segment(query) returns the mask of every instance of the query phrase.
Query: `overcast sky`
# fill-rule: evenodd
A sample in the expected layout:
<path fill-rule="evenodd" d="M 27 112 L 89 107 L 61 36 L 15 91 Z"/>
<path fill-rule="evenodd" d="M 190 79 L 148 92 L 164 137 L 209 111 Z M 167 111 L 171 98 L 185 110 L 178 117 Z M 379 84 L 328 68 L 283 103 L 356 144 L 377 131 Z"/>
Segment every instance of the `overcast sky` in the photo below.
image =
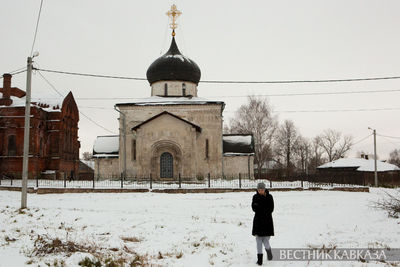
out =
<path fill-rule="evenodd" d="M 400 15 L 400 1 L 363 0 L 357 1 L 236 1 L 230 0 L 204 1 L 116 1 L 84 0 L 54 1 L 44 0 L 35 48 L 41 55 L 35 59 L 35 66 L 46 69 L 136 77 L 145 77 L 148 66 L 158 57 L 168 49 L 171 37 L 166 12 L 174 2 L 183 13 L 178 20 L 177 42 L 181 52 L 192 59 L 200 66 L 203 80 L 297 80 L 400 76 Z M 269 100 L 281 122 L 286 119 L 292 119 L 303 136 L 311 138 L 329 127 L 353 136 L 355 142 L 370 134 L 368 127 L 376 128 L 379 135 L 400 136 L 400 91 L 378 93 L 304 96 L 272 96 Z M 131 99 L 150 96 L 150 87 L 147 81 L 105 79 L 71 76 L 41 72 L 63 94 L 72 91 L 77 101 L 80 111 L 112 132 L 118 133 L 117 113 L 113 109 L 114 103 L 127 102 Z M 199 84 L 199 96 L 223 100 L 226 104 L 224 120 L 229 121 L 238 107 L 245 102 L 247 94 L 283 94 L 325 92 L 341 92 L 400 89 L 400 80 L 360 82 L 304 84 Z M 3 0 L 0 12 L 0 37 L 0 73 L 9 72 L 24 66 L 31 49 L 40 0 Z M 79 125 L 79 138 L 81 142 L 81 152 L 91 151 L 96 136 L 110 134 L 81 115 Z M 33 97 L 56 98 L 60 96 L 36 73 L 33 78 Z M 378 137 L 378 153 L 381 159 L 387 158 L 390 151 L 400 147 L 400 140 Z M 373 137 L 353 147 L 350 156 L 355 156 L 358 150 L 373 153 Z M 399 108 L 391 111 L 337 112 L 284 112 L 290 111 L 372 109 Z M 25 90 L 26 73 L 13 76 L 13 85 Z M 126 98 L 126 100 L 92 100 L 82 98 Z"/>

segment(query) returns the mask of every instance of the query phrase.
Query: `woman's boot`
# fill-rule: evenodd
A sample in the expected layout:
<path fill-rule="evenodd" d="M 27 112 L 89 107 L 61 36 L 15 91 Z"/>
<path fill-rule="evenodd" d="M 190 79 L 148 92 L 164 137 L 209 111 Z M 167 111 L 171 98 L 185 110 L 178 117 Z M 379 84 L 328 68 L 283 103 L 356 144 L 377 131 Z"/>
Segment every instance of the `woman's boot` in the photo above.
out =
<path fill-rule="evenodd" d="M 268 260 L 272 260 L 273 256 L 272 254 L 271 247 L 270 249 L 266 249 L 267 255 Z"/>
<path fill-rule="evenodd" d="M 257 263 L 258 265 L 262 265 L 263 261 L 263 254 L 257 254 L 257 259 L 258 257 Z"/>

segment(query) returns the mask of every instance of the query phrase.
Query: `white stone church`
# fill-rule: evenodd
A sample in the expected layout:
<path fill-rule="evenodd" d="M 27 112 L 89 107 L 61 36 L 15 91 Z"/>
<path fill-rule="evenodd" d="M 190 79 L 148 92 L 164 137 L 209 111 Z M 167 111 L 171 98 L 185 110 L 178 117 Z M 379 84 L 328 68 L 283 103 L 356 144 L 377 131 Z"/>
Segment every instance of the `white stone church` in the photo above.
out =
<path fill-rule="evenodd" d="M 179 175 L 184 178 L 197 179 L 207 177 L 208 174 L 216 178 L 231 176 L 253 177 L 254 143 L 252 135 L 223 135 L 223 111 L 226 104 L 222 101 L 209 100 L 198 97 L 198 86 L 201 75 L 200 69 L 194 61 L 181 54 L 175 40 L 175 31 L 173 31 L 172 41 L 169 49 L 166 53 L 151 64 L 147 71 L 147 78 L 150 85 L 151 97 L 128 103 L 117 103 L 116 107 L 120 110 L 119 124 L 120 134 L 116 136 L 98 136 L 93 146 L 93 156 L 95 160 L 95 178 L 104 179 L 122 177 L 152 177 L 156 179 L 176 179 Z"/>

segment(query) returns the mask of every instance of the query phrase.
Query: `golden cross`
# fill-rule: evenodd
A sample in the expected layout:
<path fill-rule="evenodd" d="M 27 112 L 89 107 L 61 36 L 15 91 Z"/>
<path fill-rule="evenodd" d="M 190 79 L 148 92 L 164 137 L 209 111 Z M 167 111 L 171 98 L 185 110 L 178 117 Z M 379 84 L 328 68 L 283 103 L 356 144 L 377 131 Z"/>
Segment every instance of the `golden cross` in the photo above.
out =
<path fill-rule="evenodd" d="M 177 8 L 175 4 L 174 3 L 171 7 L 171 10 L 170 10 L 166 13 L 168 17 L 172 20 L 172 23 L 170 23 L 170 28 L 173 30 L 172 35 L 173 36 L 175 36 L 175 29 L 177 28 L 177 24 L 176 22 L 177 18 L 183 13 L 181 11 L 177 10 Z"/>

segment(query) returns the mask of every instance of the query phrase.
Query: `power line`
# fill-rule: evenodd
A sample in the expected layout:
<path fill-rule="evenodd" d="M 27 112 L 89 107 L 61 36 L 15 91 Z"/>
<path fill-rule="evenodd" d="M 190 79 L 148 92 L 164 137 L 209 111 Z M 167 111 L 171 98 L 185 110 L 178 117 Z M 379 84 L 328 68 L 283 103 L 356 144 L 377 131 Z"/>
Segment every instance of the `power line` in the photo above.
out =
<path fill-rule="evenodd" d="M 331 95 L 352 94 L 360 94 L 377 93 L 396 92 L 400 92 L 400 89 L 389 89 L 387 90 L 378 90 L 358 91 L 349 91 L 329 92 L 313 92 L 307 93 L 277 94 L 263 94 L 253 95 L 251 96 L 271 97 L 282 97 L 301 96 L 305 96 L 326 95 Z M 216 96 L 212 98 L 214 98 L 221 97 L 219 98 L 224 98 L 245 97 L 249 97 L 247 96 L 234 95 L 230 96 Z"/>
<path fill-rule="evenodd" d="M 63 97 L 63 94 L 57 90 L 55 86 L 50 83 L 50 81 L 45 78 L 40 71 L 36 72 L 40 74 L 39 75 L 47 82 L 45 83 L 48 83 L 56 93 L 62 97 Z"/>
<path fill-rule="evenodd" d="M 35 68 L 35 70 L 53 73 L 63 74 L 70 75 L 83 76 L 101 78 L 122 79 L 131 80 L 140 80 L 147 81 L 147 79 L 145 78 L 140 78 L 121 76 L 103 75 L 96 74 L 80 73 L 76 72 L 72 72 L 53 70 L 43 69 L 39 68 Z"/>
<path fill-rule="evenodd" d="M 38 29 L 41 13 L 43 2 L 43 0 L 41 0 L 39 11 L 37 19 L 37 23 L 36 24 L 34 37 L 32 46 L 30 55 L 32 56 L 34 47 L 36 40 Z"/>
<path fill-rule="evenodd" d="M 250 96 L 264 97 L 280 97 L 303 96 L 308 96 L 327 95 L 331 95 L 354 94 L 362 94 L 377 93 L 381 93 L 400 92 L 400 89 L 390 89 L 388 90 L 379 90 L 357 91 L 350 91 L 328 92 L 312 92 L 308 93 L 278 94 L 262 94 L 252 95 Z M 140 99 L 142 98 L 120 97 L 109 98 L 105 97 L 83 97 L 79 98 L 76 98 L 76 100 L 124 100 L 129 99 L 131 100 L 136 99 Z M 244 98 L 249 96 L 250 95 L 227 95 L 223 96 L 212 96 L 211 98 L 215 99 L 216 98 Z"/>
<path fill-rule="evenodd" d="M 322 110 L 290 110 L 274 111 L 277 113 L 319 113 L 338 112 L 356 112 L 375 111 L 385 111 L 400 110 L 400 107 L 394 107 L 392 108 L 381 108 L 361 109 L 342 109 Z"/>
<path fill-rule="evenodd" d="M 26 67 L 25 67 L 18 69 L 12 72 L 8 72 L 13 75 L 18 75 L 18 74 L 26 72 Z M 3 76 L 0 76 L 0 79 L 3 79 Z"/>
<path fill-rule="evenodd" d="M 357 143 L 358 144 L 364 141 L 368 138 L 374 134 L 369 134 L 369 135 L 352 144 L 354 147 Z"/>
<path fill-rule="evenodd" d="M 230 84 L 279 84 L 300 83 L 326 83 L 347 82 L 372 81 L 381 80 L 387 80 L 400 79 L 400 76 L 390 76 L 386 77 L 374 77 L 360 78 L 338 79 L 332 79 L 310 80 L 287 80 L 265 81 L 221 81 L 213 80 L 209 81 L 205 80 L 206 81 L 201 81 L 199 82 L 208 83 Z"/>
<path fill-rule="evenodd" d="M 26 66 L 19 68 L 13 71 L 9 72 L 9 74 L 13 75 L 17 73 L 18 73 L 23 70 L 24 71 L 26 71 Z"/>
<path fill-rule="evenodd" d="M 390 138 L 396 139 L 400 139 L 400 137 L 389 136 L 385 135 L 377 134 L 378 136 Z"/>
<path fill-rule="evenodd" d="M 393 142 L 387 138 L 381 135 L 377 135 L 381 137 L 382 137 L 390 143 L 396 146 L 396 147 L 399 146 L 400 143 Z"/>
<path fill-rule="evenodd" d="M 310 80 L 287 80 L 265 81 L 242 81 L 224 80 L 226 81 L 220 80 L 203 80 L 199 82 L 203 83 L 228 84 L 277 84 L 300 83 L 320 83 L 343 82 L 353 82 L 366 81 L 389 80 L 400 79 L 400 76 L 387 76 L 385 77 L 374 77 L 360 78 L 338 79 L 332 79 Z M 102 78 L 120 79 L 133 80 L 147 81 L 147 78 L 133 77 L 123 76 L 105 75 L 85 73 L 74 72 L 55 70 L 37 68 L 35 69 L 41 71 L 61 74 L 82 76 Z"/>
<path fill-rule="evenodd" d="M 400 110 L 400 107 L 396 108 L 385 108 L 365 109 L 346 109 L 326 110 L 281 110 L 273 111 L 273 113 L 319 113 L 340 112 L 356 112 L 377 111 L 385 111 L 396 110 Z M 102 106 L 79 106 L 80 108 L 93 109 L 107 109 L 111 110 L 113 108 L 110 108 Z M 237 111 L 231 110 L 225 110 L 222 112 L 227 113 L 234 113 Z M 44 98 L 39 98 L 42 99 Z"/>
<path fill-rule="evenodd" d="M 104 127 L 95 121 L 85 114 L 79 110 L 79 113 L 85 117 L 87 119 L 99 127 L 105 130 L 110 133 L 115 134 L 117 134 L 116 133 Z M 57 90 L 55 86 L 51 83 L 38 71 L 38 72 L 40 75 L 44 80 L 56 93 L 62 97 L 63 97 L 63 94 L 59 91 Z"/>

